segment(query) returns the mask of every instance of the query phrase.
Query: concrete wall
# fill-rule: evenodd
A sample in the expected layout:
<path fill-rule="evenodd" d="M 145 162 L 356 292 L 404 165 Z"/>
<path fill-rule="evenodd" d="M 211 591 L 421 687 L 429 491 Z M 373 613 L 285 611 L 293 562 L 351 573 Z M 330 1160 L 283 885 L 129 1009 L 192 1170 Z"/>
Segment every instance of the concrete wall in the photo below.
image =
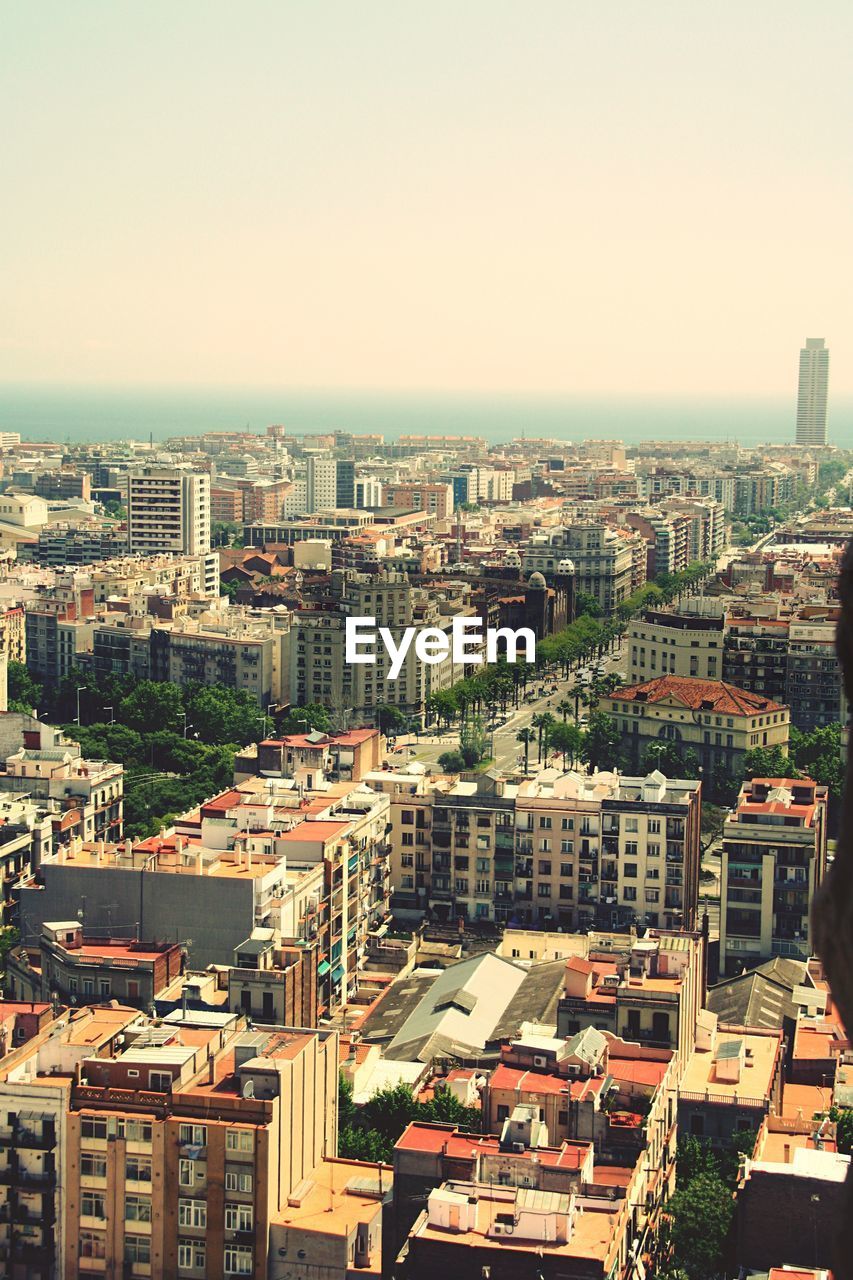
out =
<path fill-rule="evenodd" d="M 234 949 L 249 936 L 254 925 L 252 884 L 213 876 L 184 875 L 49 863 L 42 866 L 44 889 L 21 889 L 21 930 L 25 940 L 38 940 L 44 921 L 74 918 L 84 907 L 86 931 L 110 930 L 122 925 L 128 937 L 138 925 L 141 940 L 180 942 L 193 939 L 189 951 L 191 966 L 199 969 L 213 963 L 232 964 Z"/>

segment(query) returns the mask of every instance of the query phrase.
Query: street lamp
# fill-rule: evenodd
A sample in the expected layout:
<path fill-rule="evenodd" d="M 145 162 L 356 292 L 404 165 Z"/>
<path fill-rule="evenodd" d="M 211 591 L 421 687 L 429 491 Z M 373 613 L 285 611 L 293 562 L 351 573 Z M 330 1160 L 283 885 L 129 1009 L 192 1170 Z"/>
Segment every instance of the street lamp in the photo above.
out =
<path fill-rule="evenodd" d="M 80 726 L 81 724 L 80 695 L 80 693 L 86 690 L 86 686 L 80 686 L 76 688 L 76 710 L 77 708 L 76 723 Z"/>
<path fill-rule="evenodd" d="M 275 703 L 268 704 L 265 718 L 264 729 L 265 734 L 269 731 L 267 727 L 267 718 L 271 723 L 271 728 L 275 730 L 275 719 L 272 713 L 277 704 Z"/>
<path fill-rule="evenodd" d="M 106 706 L 104 709 L 105 711 L 110 713 L 110 720 L 109 722 L 111 725 L 115 723 L 114 710 L 113 706 Z"/>

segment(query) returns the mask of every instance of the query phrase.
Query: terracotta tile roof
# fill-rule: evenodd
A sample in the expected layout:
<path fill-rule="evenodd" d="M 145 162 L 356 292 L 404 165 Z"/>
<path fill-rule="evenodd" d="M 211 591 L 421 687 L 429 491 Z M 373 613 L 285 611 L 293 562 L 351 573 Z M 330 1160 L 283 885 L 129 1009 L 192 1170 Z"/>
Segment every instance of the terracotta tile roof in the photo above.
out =
<path fill-rule="evenodd" d="M 615 690 L 609 701 L 640 701 L 648 703 L 655 703 L 670 699 L 692 709 L 705 709 L 730 715 L 751 716 L 761 713 L 784 710 L 782 705 L 752 692 L 740 689 L 723 681 L 713 681 L 687 677 L 663 676 L 652 680 Z"/>

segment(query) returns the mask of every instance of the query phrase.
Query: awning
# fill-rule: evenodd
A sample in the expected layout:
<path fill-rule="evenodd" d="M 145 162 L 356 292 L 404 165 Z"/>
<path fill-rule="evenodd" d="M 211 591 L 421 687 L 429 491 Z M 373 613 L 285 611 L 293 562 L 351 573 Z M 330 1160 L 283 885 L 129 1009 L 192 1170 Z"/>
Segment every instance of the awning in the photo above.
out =
<path fill-rule="evenodd" d="M 323 977 L 329 972 L 331 967 L 328 961 L 325 960 L 319 963 L 318 970 L 318 976 Z"/>
<path fill-rule="evenodd" d="M 333 971 L 332 976 L 333 983 L 336 983 L 340 981 L 343 976 L 344 972 L 343 966 L 338 965 Z"/>

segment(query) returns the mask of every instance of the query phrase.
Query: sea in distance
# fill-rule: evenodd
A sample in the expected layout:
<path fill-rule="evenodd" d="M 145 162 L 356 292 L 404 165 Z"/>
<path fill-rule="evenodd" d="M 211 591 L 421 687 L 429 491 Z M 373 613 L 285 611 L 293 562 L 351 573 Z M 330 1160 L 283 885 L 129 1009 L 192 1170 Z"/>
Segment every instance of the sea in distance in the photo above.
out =
<path fill-rule="evenodd" d="M 575 442 L 590 439 L 620 439 L 630 445 L 646 440 L 736 441 L 745 447 L 794 442 L 794 398 L 751 398 L 675 399 L 640 397 L 576 398 L 565 396 L 386 393 L 218 388 L 48 387 L 0 383 L 0 431 L 19 431 L 24 440 L 76 444 L 129 439 L 162 441 L 171 437 L 226 430 L 247 430 L 261 434 L 269 424 L 280 423 L 295 434 L 338 430 L 380 433 L 390 442 L 405 434 L 461 434 L 497 443 L 519 437 Z M 853 448 L 853 398 L 831 402 L 829 440 L 841 448 Z"/>

